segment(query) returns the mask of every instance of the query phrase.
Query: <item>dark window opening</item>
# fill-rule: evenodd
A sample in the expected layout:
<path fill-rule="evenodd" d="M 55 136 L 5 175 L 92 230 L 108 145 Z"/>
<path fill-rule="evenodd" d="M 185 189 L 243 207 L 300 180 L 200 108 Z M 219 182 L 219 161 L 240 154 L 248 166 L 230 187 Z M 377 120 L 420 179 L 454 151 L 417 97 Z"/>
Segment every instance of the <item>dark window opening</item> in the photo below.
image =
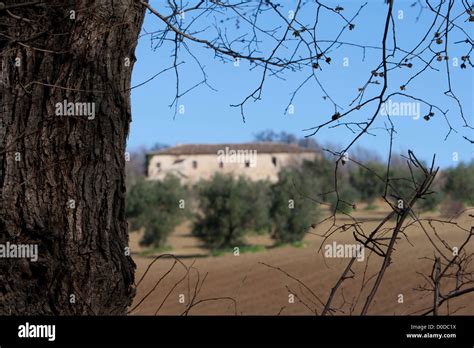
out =
<path fill-rule="evenodd" d="M 224 167 L 224 163 L 222 162 L 223 161 L 219 162 L 219 168 L 223 168 Z"/>
<path fill-rule="evenodd" d="M 195 169 L 196 169 L 198 165 L 197 162 L 198 161 L 193 161 L 192 164 L 192 168 Z"/>
<path fill-rule="evenodd" d="M 250 162 L 249 161 L 245 161 L 245 167 L 248 167 L 246 168 L 250 167 Z"/>
<path fill-rule="evenodd" d="M 277 166 L 277 159 L 274 155 L 272 158 L 272 162 L 274 166 Z"/>
<path fill-rule="evenodd" d="M 158 162 L 157 161 L 156 166 L 158 169 L 161 169 L 161 164 L 162 163 Z"/>

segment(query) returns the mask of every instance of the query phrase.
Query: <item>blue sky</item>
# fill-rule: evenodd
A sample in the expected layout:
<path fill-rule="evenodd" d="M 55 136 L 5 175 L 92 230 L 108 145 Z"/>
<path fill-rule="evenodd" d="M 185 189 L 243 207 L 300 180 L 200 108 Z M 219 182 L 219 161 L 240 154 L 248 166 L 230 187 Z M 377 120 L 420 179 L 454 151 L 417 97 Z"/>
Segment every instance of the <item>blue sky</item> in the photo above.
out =
<path fill-rule="evenodd" d="M 314 80 L 305 85 L 293 100 L 294 114 L 284 114 L 292 93 L 308 76 L 311 70 L 284 73 L 280 78 L 268 77 L 264 85 L 261 101 L 246 103 L 246 123 L 242 119 L 239 109 L 229 105 L 239 103 L 258 86 L 261 76 L 261 69 L 249 70 L 249 62 L 241 61 L 239 67 L 215 59 L 212 51 L 196 43 L 188 43 L 188 47 L 204 68 L 209 83 L 217 92 L 202 84 L 179 99 L 179 105 L 184 105 L 184 113 L 175 115 L 175 109 L 169 107 L 175 95 L 176 79 L 174 70 L 169 70 L 144 85 L 132 90 L 132 122 L 128 145 L 130 151 L 142 146 L 149 147 L 154 144 L 246 142 L 252 140 L 255 133 L 267 129 L 292 133 L 301 138 L 310 133 L 304 130 L 331 118 L 334 108 Z M 474 133 L 463 125 L 456 103 L 442 93 L 448 89 L 444 62 L 439 63 L 435 61 L 432 66 L 439 68 L 439 72 L 429 71 L 413 81 L 406 92 L 435 104 L 444 110 L 449 109 L 448 120 L 457 131 L 444 140 L 449 128 L 442 114 L 438 113 L 427 122 L 421 117 L 429 111 L 422 104 L 420 120 L 405 116 L 391 117 L 396 127 L 393 150 L 405 153 L 410 148 L 422 159 L 429 160 L 436 153 L 438 165 L 445 167 L 455 165 L 452 154 L 457 151 L 459 160 L 468 161 L 472 158 L 472 147 L 462 136 L 474 138 Z M 330 96 L 341 108 L 340 113 L 348 110 L 350 103 L 381 59 L 381 50 L 367 48 L 364 60 L 362 48 L 343 46 L 329 53 L 331 64 L 322 63 L 322 71 L 317 71 L 318 78 Z M 143 82 L 172 64 L 172 46 L 167 44 L 155 50 L 148 34 L 164 27 L 152 14 L 147 14 L 136 52 L 137 61 L 132 75 L 132 86 Z M 375 0 L 368 3 L 354 22 L 356 28 L 343 34 L 339 40 L 364 45 L 380 46 L 387 5 L 381 0 Z M 417 23 L 418 8 L 409 6 L 415 1 L 396 1 L 394 10 L 398 47 L 412 49 L 423 36 L 433 17 L 429 10 L 425 9 Z M 463 106 L 466 119 L 473 125 L 473 77 L 472 68 L 462 70 L 450 61 L 452 85 Z M 374 125 L 373 133 L 378 136 L 365 135 L 356 143 L 386 159 L 389 141 L 384 127 L 388 117 L 379 115 Z M 202 80 L 201 71 L 192 57 L 183 49 L 179 55 L 180 87 L 182 92 Z M 346 127 L 324 128 L 313 138 L 322 144 L 336 144 L 342 149 L 354 136 Z M 343 23 L 336 15 L 322 11 L 317 38 L 330 40 L 336 36 Z M 397 69 L 388 73 L 390 92 L 399 92 L 399 86 L 422 67 L 419 60 L 414 59 L 412 68 Z M 351 17 L 363 3 L 362 1 L 325 1 L 328 6 L 342 5 L 346 17 Z M 243 24 L 237 30 L 234 19 L 218 25 L 232 38 L 249 31 Z M 314 18 L 314 6 L 309 3 L 298 17 L 301 22 L 310 24 Z M 467 44 L 452 45 L 451 57 L 460 57 L 467 52 Z M 374 108 L 368 107 L 355 114 L 353 120 L 364 120 L 371 116 Z M 260 25 L 266 28 L 275 27 L 275 16 L 262 16 Z M 215 22 L 216 18 L 206 17 L 195 23 L 195 28 L 205 28 Z M 297 1 L 281 0 L 282 12 L 288 12 Z M 452 30 L 450 41 L 462 40 L 466 37 Z M 215 30 L 211 27 L 199 37 L 212 38 Z M 381 86 L 374 86 L 367 90 L 367 96 L 374 96 Z M 270 42 L 264 42 L 261 47 L 264 55 L 268 55 Z M 166 12 L 157 1 L 151 1 L 151 5 Z M 461 13 L 460 2 L 456 2 L 454 14 Z M 472 38 L 472 24 L 464 26 Z M 403 11 L 403 19 L 399 19 L 399 11 Z M 391 101 L 409 101 L 394 98 Z"/>

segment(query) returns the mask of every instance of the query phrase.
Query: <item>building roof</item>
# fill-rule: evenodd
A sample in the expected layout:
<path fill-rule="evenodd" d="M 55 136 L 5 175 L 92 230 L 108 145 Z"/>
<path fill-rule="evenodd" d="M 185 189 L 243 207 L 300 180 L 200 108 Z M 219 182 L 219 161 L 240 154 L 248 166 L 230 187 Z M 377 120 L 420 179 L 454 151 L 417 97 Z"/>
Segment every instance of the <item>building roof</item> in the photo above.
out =
<path fill-rule="evenodd" d="M 315 152 L 314 150 L 303 148 L 297 145 L 273 142 L 257 142 L 253 143 L 248 143 L 234 144 L 230 143 L 226 144 L 184 144 L 148 153 L 151 155 L 186 155 L 209 154 L 217 154 L 219 150 L 225 150 L 227 146 L 231 150 L 248 150 L 257 151 L 257 153 L 302 153 Z"/>

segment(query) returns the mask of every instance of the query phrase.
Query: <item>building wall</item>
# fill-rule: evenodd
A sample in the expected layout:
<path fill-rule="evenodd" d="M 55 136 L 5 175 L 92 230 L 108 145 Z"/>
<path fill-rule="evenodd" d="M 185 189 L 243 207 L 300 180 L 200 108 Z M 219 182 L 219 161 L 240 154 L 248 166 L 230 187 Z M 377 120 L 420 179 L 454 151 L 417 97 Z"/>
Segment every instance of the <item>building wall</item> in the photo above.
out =
<path fill-rule="evenodd" d="M 314 160 L 317 154 L 312 152 L 306 152 L 304 153 L 265 153 L 256 155 L 256 160 L 248 160 L 249 166 L 240 157 L 238 163 L 231 163 L 232 157 L 223 159 L 221 168 L 219 157 L 215 154 L 179 155 L 174 155 L 154 154 L 149 158 L 148 169 L 148 178 L 152 180 L 161 180 L 168 174 L 173 174 L 182 178 L 183 182 L 195 183 L 202 179 L 210 179 L 215 173 L 230 174 L 236 176 L 245 176 L 253 180 L 263 180 L 267 179 L 272 182 L 278 181 L 278 173 L 283 167 L 300 166 L 304 160 Z M 192 166 L 194 161 L 197 167 Z M 276 158 L 276 166 L 274 163 Z"/>

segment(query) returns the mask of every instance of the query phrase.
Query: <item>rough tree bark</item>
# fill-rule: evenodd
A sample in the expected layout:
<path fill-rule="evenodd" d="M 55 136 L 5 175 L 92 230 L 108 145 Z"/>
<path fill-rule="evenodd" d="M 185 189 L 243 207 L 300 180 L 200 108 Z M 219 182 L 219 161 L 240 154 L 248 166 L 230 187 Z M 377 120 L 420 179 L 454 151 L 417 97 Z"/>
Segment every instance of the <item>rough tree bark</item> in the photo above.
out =
<path fill-rule="evenodd" d="M 37 263 L 27 259 L 0 259 L 0 314 L 124 314 L 134 295 L 134 263 L 125 251 L 128 244 L 127 224 L 124 213 L 125 183 L 124 179 L 125 147 L 131 118 L 129 89 L 137 39 L 146 9 L 135 0 L 49 0 L 44 2 L 8 1 L 0 4 L 0 41 L 2 68 L 0 92 L 1 113 L 0 122 L 0 243 L 37 244 L 39 253 Z M 64 102 L 95 104 L 95 117 L 57 115 L 56 104 Z"/>

